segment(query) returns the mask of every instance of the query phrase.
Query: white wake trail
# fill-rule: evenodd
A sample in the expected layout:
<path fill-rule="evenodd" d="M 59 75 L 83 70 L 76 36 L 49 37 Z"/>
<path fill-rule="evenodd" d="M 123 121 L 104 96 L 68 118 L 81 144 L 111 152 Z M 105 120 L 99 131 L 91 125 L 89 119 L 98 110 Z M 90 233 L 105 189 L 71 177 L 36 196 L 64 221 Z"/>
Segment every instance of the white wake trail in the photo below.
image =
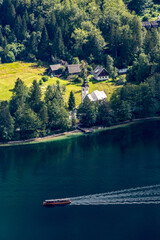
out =
<path fill-rule="evenodd" d="M 71 199 L 71 205 L 98 205 L 125 204 L 160 204 L 160 185 L 153 185 L 151 186 L 140 187 L 128 189 L 118 191 L 114 191 L 105 193 L 95 194 L 83 196 L 69 198 Z"/>

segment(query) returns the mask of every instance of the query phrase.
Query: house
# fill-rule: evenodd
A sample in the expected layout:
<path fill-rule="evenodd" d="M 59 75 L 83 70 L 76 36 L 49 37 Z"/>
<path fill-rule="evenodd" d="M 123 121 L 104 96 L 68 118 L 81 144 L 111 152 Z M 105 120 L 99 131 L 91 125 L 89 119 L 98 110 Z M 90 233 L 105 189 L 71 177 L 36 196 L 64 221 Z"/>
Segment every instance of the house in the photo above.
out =
<path fill-rule="evenodd" d="M 68 72 L 70 75 L 74 75 L 78 74 L 78 76 L 81 72 L 81 64 L 70 64 L 72 65 L 68 65 L 67 68 Z"/>
<path fill-rule="evenodd" d="M 64 67 L 62 64 L 53 64 L 55 65 L 50 65 L 48 71 L 48 73 L 51 77 L 55 76 L 59 74 L 61 68 Z"/>
<path fill-rule="evenodd" d="M 104 91 L 94 90 L 96 91 L 93 91 L 90 95 L 89 92 L 89 86 L 86 80 L 85 78 L 84 81 L 82 85 L 82 104 L 87 97 L 90 101 L 92 101 L 93 102 L 106 100 L 107 98 L 107 97 Z"/>
<path fill-rule="evenodd" d="M 109 79 L 109 74 L 106 69 L 101 66 L 97 66 L 94 70 L 95 71 L 92 71 L 93 78 L 99 81 L 105 80 Z"/>
<path fill-rule="evenodd" d="M 107 96 L 104 91 L 103 91 L 96 90 L 94 91 L 90 94 L 87 95 L 88 99 L 93 102 L 98 101 L 102 101 L 107 99 Z"/>

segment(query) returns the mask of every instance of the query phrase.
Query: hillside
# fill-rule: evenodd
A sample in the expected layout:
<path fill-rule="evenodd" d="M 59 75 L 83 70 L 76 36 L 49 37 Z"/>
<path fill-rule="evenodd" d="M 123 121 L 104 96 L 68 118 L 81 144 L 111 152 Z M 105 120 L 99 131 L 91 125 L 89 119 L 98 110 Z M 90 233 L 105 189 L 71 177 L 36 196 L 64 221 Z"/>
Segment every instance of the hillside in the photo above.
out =
<path fill-rule="evenodd" d="M 34 63 L 14 62 L 16 63 L 4 64 L 0 64 L 0 100 L 9 100 L 12 94 L 12 90 L 14 86 L 16 79 L 19 78 L 24 81 L 25 84 L 29 87 L 30 87 L 32 83 L 35 79 L 39 81 L 42 77 L 41 75 L 45 72 L 46 68 L 42 67 L 36 67 L 38 66 Z M 76 84 L 66 80 L 58 79 L 60 78 L 49 78 L 49 80 L 42 85 L 41 88 L 42 92 L 45 92 L 46 87 L 49 85 L 56 84 L 57 79 L 58 80 L 60 81 L 60 85 L 62 85 L 66 86 L 65 101 L 66 102 L 68 102 L 70 91 L 74 91 L 76 101 L 76 105 L 79 105 L 81 102 L 81 84 Z M 90 92 L 97 89 L 100 90 L 104 90 L 109 99 L 112 93 L 117 87 L 114 83 L 105 81 L 101 82 L 90 81 L 89 85 L 90 87 Z"/>
<path fill-rule="evenodd" d="M 133 60 L 141 40 L 141 34 L 139 33 L 141 25 L 140 19 L 136 16 L 130 13 L 122 0 L 106 0 L 102 1 L 98 0 L 76 0 L 72 1 L 66 0 L 61 1 L 57 0 L 25 1 L 5 0 L 0 5 L 0 57 L 2 63 L 8 63 L 18 61 L 26 61 L 30 62 L 38 60 L 51 61 L 51 56 L 57 57 L 72 63 L 75 56 L 81 60 L 85 60 L 90 64 L 94 63 L 104 65 L 106 64 L 106 55 L 111 55 L 115 61 L 116 67 L 124 67 L 130 64 Z M 132 48 L 128 47 L 132 44 Z"/>

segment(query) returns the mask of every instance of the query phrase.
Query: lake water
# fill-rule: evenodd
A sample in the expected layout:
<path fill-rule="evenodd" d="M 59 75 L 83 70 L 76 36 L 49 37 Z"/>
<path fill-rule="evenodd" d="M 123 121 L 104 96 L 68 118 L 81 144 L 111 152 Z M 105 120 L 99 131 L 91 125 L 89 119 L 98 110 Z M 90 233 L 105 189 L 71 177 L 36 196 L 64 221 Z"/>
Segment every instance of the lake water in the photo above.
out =
<path fill-rule="evenodd" d="M 71 139 L 54 142 L 4 148 L 0 148 L 0 240 L 64 240 L 81 240 L 85 239 L 100 240 L 160 240 L 160 168 L 160 121 L 151 121 L 153 122 L 140 123 L 127 127 L 85 136 L 75 137 Z M 69 206 L 48 209 L 41 206 L 44 199 L 73 197 L 73 204 Z M 87 196 L 93 194 L 101 194 L 99 195 Z M 125 190 L 120 193 L 119 190 Z"/>

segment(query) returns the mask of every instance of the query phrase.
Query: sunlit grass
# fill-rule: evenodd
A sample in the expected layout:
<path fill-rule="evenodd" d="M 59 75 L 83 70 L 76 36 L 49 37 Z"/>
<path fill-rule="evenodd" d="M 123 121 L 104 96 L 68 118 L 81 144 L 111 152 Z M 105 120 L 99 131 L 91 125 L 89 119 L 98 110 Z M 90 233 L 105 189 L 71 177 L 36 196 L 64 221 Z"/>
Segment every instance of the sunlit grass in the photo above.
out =
<path fill-rule="evenodd" d="M 42 77 L 42 74 L 45 72 L 46 68 L 44 67 L 37 67 L 37 63 L 35 63 L 14 62 L 16 63 L 4 64 L 0 64 L 0 100 L 8 100 L 11 98 L 12 94 L 12 90 L 14 87 L 15 82 L 17 78 L 19 78 L 24 81 L 28 88 L 29 87 L 30 87 L 32 83 L 35 78 L 38 82 Z M 64 85 L 66 87 L 66 91 L 64 97 L 65 101 L 68 102 L 70 91 L 74 91 L 76 101 L 76 105 L 79 105 L 81 102 L 81 84 L 75 84 L 75 83 L 68 80 L 63 80 L 59 78 L 53 77 L 55 78 L 49 78 L 48 82 L 43 83 L 41 87 L 43 93 L 44 93 L 48 85 L 56 84 L 57 79 L 58 80 L 60 81 L 60 85 Z M 105 81 L 99 82 L 90 80 L 89 83 L 89 91 L 90 93 L 95 90 L 104 90 L 107 95 L 109 99 L 114 90 L 117 88 L 116 84 L 109 81 Z"/>

